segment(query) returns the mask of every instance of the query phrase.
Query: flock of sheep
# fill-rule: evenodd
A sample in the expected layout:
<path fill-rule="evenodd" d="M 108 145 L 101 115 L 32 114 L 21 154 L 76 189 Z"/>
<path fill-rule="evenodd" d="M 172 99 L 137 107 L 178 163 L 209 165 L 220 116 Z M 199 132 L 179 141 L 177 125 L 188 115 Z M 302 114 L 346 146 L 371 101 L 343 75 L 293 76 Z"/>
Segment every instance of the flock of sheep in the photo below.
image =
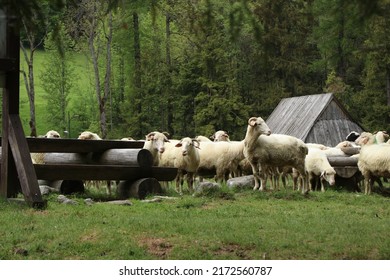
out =
<path fill-rule="evenodd" d="M 177 192 L 182 193 L 182 182 L 186 179 L 189 190 L 193 190 L 195 176 L 203 177 L 207 174 L 215 174 L 215 181 L 220 182 L 225 181 L 230 177 L 253 174 L 255 183 L 253 189 L 262 191 L 266 189 L 267 180 L 271 180 L 272 188 L 279 189 L 281 180 L 286 188 L 286 176 L 291 175 L 293 179 L 293 190 L 297 189 L 304 193 L 317 188 L 317 181 L 321 186 L 321 191 L 325 191 L 326 183 L 334 186 L 336 172 L 328 160 L 328 156 L 346 156 L 342 148 L 355 147 L 360 148 L 360 153 L 352 156 L 358 157 L 358 168 L 364 178 L 365 194 L 371 194 L 373 182 L 382 177 L 390 178 L 390 143 L 389 136 L 384 132 L 378 132 L 374 134 L 367 132 L 359 134 L 351 133 L 346 140 L 334 147 L 327 147 L 321 144 L 305 143 L 296 137 L 280 134 L 272 134 L 270 129 L 261 117 L 253 117 L 248 120 L 247 132 L 244 139 L 240 141 L 231 141 L 226 131 L 217 131 L 212 137 L 198 136 L 194 139 L 187 137 L 180 139 L 168 139 L 167 134 L 156 131 L 149 133 L 145 138 L 144 148 L 150 151 L 153 157 L 154 165 L 164 167 L 176 167 L 178 171 L 175 181 Z M 79 139 L 97 140 L 102 139 L 95 133 L 86 131 L 80 134 Z M 49 131 L 44 137 L 58 138 L 59 134 L 54 131 Z M 130 138 L 124 138 L 121 140 L 133 140 Z"/>

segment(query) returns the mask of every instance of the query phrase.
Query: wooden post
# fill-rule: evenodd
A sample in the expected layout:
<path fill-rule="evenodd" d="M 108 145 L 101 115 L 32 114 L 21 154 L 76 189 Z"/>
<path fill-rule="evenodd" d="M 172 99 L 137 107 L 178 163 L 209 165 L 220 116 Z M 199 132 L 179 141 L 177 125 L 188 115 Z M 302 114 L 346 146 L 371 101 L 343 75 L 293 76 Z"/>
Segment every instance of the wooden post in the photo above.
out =
<path fill-rule="evenodd" d="M 5 75 L 5 85 L 3 95 L 3 122 L 2 126 L 3 130 L 2 145 L 1 177 L 0 194 L 5 197 L 15 197 L 19 191 L 22 190 L 26 201 L 30 206 L 38 208 L 43 208 L 46 204 L 43 200 L 39 189 L 38 182 L 29 152 L 27 143 L 20 120 L 19 113 L 19 89 L 20 49 L 20 40 L 19 27 L 16 18 L 11 16 L 5 10 L 6 20 L 6 53 L 7 69 L 0 69 Z"/>

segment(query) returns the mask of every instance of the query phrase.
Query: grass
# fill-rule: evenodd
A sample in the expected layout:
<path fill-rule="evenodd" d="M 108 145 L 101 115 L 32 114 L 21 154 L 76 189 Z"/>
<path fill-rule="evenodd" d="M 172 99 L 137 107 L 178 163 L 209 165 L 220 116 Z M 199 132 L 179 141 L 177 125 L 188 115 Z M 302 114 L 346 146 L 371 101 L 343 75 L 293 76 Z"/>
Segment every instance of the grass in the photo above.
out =
<path fill-rule="evenodd" d="M 57 203 L 55 194 L 48 196 L 48 208 L 42 211 L 31 209 L 26 206 L 2 201 L 0 203 L 0 239 L 0 259 L 111 259 L 115 260 L 128 259 L 279 259 L 390 259 L 390 240 L 389 236 L 390 222 L 389 199 L 377 194 L 367 196 L 360 194 L 330 190 L 324 193 L 313 192 L 306 196 L 287 190 L 262 193 L 249 190 L 234 192 L 225 189 L 221 191 L 194 197 L 188 194 L 173 200 L 165 200 L 159 203 L 144 203 L 138 200 L 132 200 L 133 206 L 123 206 L 98 203 L 88 206 L 82 201 L 87 197 L 92 197 L 96 200 L 105 198 L 94 191 L 71 197 L 80 203 L 76 205 L 65 205 Z"/>

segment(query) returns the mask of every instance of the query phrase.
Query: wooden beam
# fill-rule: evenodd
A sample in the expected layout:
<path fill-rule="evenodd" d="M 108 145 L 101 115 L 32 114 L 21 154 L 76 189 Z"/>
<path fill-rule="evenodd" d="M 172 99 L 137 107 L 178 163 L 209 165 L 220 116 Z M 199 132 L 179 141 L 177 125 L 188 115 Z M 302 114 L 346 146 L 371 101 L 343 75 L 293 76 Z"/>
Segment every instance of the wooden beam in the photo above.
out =
<path fill-rule="evenodd" d="M 143 178 L 155 178 L 160 181 L 170 181 L 174 180 L 177 174 L 177 168 L 169 168 L 155 167 L 143 168 L 131 166 L 117 165 L 102 165 L 80 164 L 35 164 L 34 166 L 38 179 L 49 180 L 130 180 L 134 181 Z"/>
<path fill-rule="evenodd" d="M 35 208 L 44 208 L 46 203 L 43 201 L 39 187 L 37 178 L 30 155 L 26 139 L 24 135 L 22 125 L 18 114 L 9 114 L 9 144 L 12 151 L 13 156 L 20 183 L 20 185 L 26 201 L 29 205 Z"/>

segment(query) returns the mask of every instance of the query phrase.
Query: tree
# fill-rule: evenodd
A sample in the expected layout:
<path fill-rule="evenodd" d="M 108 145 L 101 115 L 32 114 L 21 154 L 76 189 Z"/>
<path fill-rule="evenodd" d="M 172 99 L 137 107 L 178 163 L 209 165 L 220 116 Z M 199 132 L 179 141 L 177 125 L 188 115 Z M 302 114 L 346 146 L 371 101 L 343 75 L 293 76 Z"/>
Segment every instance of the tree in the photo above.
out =
<path fill-rule="evenodd" d="M 66 112 L 68 111 L 69 95 L 73 86 L 75 77 L 74 75 L 73 68 L 69 59 L 69 50 L 73 44 L 67 36 L 63 25 L 61 25 L 58 34 L 57 34 L 62 42 L 63 53 L 61 54 L 52 38 L 51 33 L 49 33 L 45 41 L 45 51 L 48 52 L 48 59 L 44 65 L 44 71 L 41 73 L 40 78 L 44 89 L 46 93 L 45 97 L 47 104 L 46 111 L 49 123 L 54 127 L 63 131 L 69 130 L 66 118 L 67 118 Z"/>

